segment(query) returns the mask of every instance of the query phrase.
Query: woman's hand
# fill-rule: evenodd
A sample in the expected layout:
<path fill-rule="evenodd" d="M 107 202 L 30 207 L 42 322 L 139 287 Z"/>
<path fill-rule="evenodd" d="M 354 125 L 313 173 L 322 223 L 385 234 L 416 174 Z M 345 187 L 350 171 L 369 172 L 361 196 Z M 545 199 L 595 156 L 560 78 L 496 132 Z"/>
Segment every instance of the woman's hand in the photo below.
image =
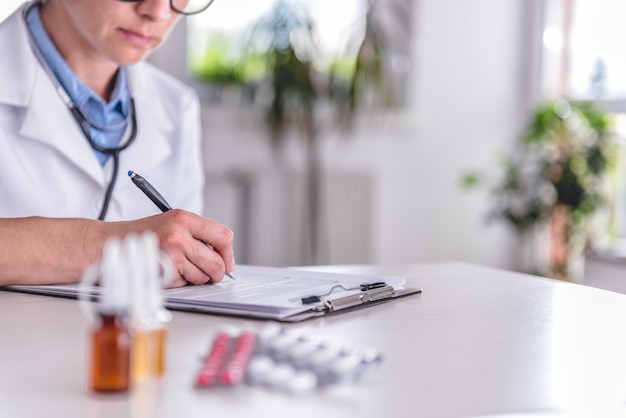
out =
<path fill-rule="evenodd" d="M 194 284 L 215 283 L 221 281 L 225 274 L 234 270 L 235 266 L 233 250 L 233 233 L 229 228 L 213 220 L 179 209 L 174 209 L 154 216 L 134 221 L 118 223 L 127 232 L 115 234 L 121 236 L 131 232 L 140 233 L 146 231 L 153 231 L 159 239 L 161 250 L 170 258 L 174 265 L 176 273 L 171 286 L 178 287 L 189 283 Z"/>

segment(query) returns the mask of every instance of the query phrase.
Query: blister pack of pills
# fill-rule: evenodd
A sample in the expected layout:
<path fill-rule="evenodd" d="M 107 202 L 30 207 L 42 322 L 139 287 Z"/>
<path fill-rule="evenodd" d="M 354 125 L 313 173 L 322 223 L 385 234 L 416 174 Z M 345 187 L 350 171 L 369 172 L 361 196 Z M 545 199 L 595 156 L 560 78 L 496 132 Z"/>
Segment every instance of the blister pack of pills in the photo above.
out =
<path fill-rule="evenodd" d="M 245 382 L 251 385 L 295 395 L 309 394 L 336 384 L 354 382 L 381 363 L 383 358 L 375 349 L 361 350 L 339 345 L 324 340 L 309 332 L 305 333 L 273 324 L 256 331 L 244 331 L 237 335 L 231 331 L 218 333 L 214 340 L 211 351 L 205 360 L 204 365 L 197 377 L 196 385 L 200 387 L 209 387 L 217 384 L 224 385 L 232 385 Z"/>

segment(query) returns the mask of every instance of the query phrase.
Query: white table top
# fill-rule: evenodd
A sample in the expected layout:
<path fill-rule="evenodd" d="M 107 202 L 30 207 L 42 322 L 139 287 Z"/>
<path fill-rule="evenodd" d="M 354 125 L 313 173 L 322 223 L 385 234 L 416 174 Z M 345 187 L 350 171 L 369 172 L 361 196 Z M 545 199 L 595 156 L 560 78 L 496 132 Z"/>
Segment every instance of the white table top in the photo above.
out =
<path fill-rule="evenodd" d="M 89 327 L 73 300 L 0 291 L 0 417 L 322 417 L 453 417 L 540 412 L 556 414 L 573 410 L 594 411 L 615 407 L 626 400 L 626 295 L 510 272 L 466 264 L 448 263 L 398 266 L 333 266 L 324 270 L 406 276 L 409 285 L 422 288 L 423 294 L 360 310 L 286 326 L 354 347 L 378 349 L 386 358 L 380 367 L 353 384 L 328 388 L 306 397 L 293 397 L 261 388 L 243 387 L 202 390 L 193 387 L 194 378 L 216 332 L 225 324 L 262 326 L 263 322 L 219 316 L 173 312 L 168 349 L 168 373 L 158 385 L 135 387 L 130 394 L 110 396 L 88 394 L 86 390 L 86 339 Z"/>

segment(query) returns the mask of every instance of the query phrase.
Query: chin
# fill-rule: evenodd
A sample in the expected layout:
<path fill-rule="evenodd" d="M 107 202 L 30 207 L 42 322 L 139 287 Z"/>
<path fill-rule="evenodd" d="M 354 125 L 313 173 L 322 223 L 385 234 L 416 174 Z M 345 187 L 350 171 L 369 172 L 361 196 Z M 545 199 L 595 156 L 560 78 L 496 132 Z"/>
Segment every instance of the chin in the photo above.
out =
<path fill-rule="evenodd" d="M 151 50 L 147 51 L 144 51 L 140 53 L 136 51 L 132 52 L 134 53 L 121 54 L 115 57 L 114 61 L 123 66 L 128 66 L 133 65 L 139 62 L 147 56 L 151 51 Z"/>

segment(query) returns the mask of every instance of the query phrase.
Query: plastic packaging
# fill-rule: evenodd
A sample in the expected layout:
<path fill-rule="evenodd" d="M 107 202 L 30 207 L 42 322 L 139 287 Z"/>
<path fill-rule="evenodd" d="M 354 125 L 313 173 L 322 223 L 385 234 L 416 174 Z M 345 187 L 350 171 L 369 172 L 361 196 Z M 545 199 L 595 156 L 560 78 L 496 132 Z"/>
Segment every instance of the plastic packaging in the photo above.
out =
<path fill-rule="evenodd" d="M 220 332 L 215 336 L 211 350 L 197 377 L 196 386 L 209 387 L 217 385 L 235 385 L 241 382 L 244 376 L 249 385 L 262 387 L 292 395 L 303 396 L 333 385 L 354 382 L 367 372 L 382 362 L 382 356 L 375 350 L 358 351 L 351 348 L 329 343 L 310 333 L 284 328 L 271 323 L 255 332 L 249 331 L 241 332 L 238 337 L 233 333 Z M 256 348 L 251 358 L 252 348 Z"/>
<path fill-rule="evenodd" d="M 247 373 L 250 360 L 255 351 L 258 339 L 256 333 L 248 330 L 240 332 L 236 329 L 232 328 L 228 328 L 219 332 L 214 338 L 211 347 L 202 367 L 196 377 L 196 386 L 208 388 L 216 385 L 229 386 L 234 386 L 243 383 Z"/>
<path fill-rule="evenodd" d="M 201 369 L 196 378 L 196 385 L 200 387 L 209 387 L 219 383 L 219 374 L 226 361 L 231 345 L 232 337 L 228 331 L 220 331 L 214 339 L 213 343 Z"/>

